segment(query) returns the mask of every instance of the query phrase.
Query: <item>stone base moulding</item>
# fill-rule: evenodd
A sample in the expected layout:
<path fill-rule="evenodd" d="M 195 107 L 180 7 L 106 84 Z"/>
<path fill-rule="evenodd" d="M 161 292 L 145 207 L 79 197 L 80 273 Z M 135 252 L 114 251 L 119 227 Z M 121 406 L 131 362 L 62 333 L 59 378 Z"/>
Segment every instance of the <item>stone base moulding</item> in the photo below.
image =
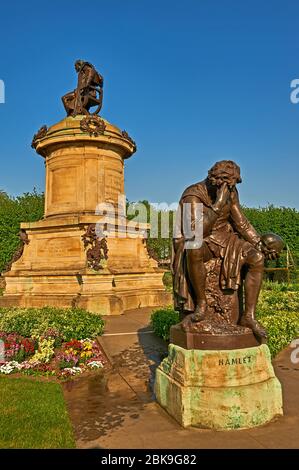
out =
<path fill-rule="evenodd" d="M 269 348 L 265 344 L 255 347 L 231 350 L 188 350 L 170 343 L 168 357 L 164 359 L 156 371 L 155 393 L 158 403 L 185 428 L 191 426 L 219 430 L 245 429 L 262 425 L 283 414 L 282 403 L 282 392 L 280 383 L 276 377 L 272 366 Z"/>

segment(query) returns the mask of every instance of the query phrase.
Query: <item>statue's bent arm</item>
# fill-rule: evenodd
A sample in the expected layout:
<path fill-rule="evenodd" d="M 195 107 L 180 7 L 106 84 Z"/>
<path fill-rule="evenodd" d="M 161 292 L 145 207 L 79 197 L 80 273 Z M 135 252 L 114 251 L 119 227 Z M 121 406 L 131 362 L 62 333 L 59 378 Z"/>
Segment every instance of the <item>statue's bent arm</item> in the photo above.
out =
<path fill-rule="evenodd" d="M 232 197 L 231 214 L 231 218 L 234 226 L 237 231 L 245 240 L 249 242 L 255 247 L 260 241 L 260 236 L 253 227 L 245 216 L 240 206 L 238 194 L 236 189 Z"/>

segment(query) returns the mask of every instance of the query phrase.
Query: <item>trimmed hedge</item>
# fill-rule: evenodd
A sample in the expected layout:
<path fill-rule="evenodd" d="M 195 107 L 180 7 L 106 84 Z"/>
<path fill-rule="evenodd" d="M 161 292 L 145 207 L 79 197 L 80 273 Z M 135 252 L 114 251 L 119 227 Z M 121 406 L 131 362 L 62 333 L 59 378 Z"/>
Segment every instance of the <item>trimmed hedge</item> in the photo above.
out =
<path fill-rule="evenodd" d="M 169 340 L 169 335 L 171 326 L 177 324 L 180 320 L 179 316 L 179 312 L 175 311 L 172 306 L 170 306 L 165 308 L 159 309 L 153 312 L 151 316 L 151 324 L 155 334 L 160 337 L 167 341 Z"/>
<path fill-rule="evenodd" d="M 101 316 L 89 312 L 83 309 L 76 308 L 64 309 L 49 307 L 39 308 L 23 308 L 14 307 L 10 308 L 0 308 L 0 330 L 9 333 L 17 333 L 25 337 L 30 337 L 34 335 L 39 336 L 50 328 L 54 328 L 60 332 L 64 341 L 68 341 L 72 339 L 78 339 L 93 338 L 103 333 L 104 326 L 104 322 Z"/>

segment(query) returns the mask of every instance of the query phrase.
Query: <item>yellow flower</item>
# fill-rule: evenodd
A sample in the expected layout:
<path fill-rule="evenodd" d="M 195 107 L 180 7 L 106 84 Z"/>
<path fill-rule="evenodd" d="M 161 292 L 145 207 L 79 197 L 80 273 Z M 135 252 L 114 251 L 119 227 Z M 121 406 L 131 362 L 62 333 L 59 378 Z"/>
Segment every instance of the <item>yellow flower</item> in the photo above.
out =
<path fill-rule="evenodd" d="M 82 351 L 80 357 L 83 358 L 87 358 L 92 357 L 92 351 Z"/>

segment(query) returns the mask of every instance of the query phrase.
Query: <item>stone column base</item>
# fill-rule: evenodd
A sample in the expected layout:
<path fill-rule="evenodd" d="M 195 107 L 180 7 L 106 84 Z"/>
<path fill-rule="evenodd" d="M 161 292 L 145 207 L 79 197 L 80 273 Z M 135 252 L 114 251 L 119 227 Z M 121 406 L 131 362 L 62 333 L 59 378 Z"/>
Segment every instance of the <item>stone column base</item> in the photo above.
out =
<path fill-rule="evenodd" d="M 184 427 L 190 426 L 220 430 L 243 429 L 255 427 L 266 423 L 283 414 L 282 405 L 282 392 L 280 383 L 276 377 L 271 362 L 270 351 L 265 344 L 255 347 L 232 350 L 187 350 L 170 343 L 168 357 L 162 361 L 156 372 L 155 392 L 158 403 L 174 418 Z"/>
<path fill-rule="evenodd" d="M 140 287 L 139 289 L 129 289 L 123 292 L 115 289 L 114 293 L 99 292 L 83 294 L 61 293 L 33 293 L 15 294 L 0 296 L 0 307 L 40 308 L 50 306 L 60 308 L 82 308 L 94 313 L 104 315 L 121 315 L 127 310 L 149 307 L 160 307 L 170 304 L 172 299 L 170 293 L 163 291 L 163 289 L 153 288 L 148 289 Z M 99 283 L 100 286 L 101 279 L 98 279 Z"/>

